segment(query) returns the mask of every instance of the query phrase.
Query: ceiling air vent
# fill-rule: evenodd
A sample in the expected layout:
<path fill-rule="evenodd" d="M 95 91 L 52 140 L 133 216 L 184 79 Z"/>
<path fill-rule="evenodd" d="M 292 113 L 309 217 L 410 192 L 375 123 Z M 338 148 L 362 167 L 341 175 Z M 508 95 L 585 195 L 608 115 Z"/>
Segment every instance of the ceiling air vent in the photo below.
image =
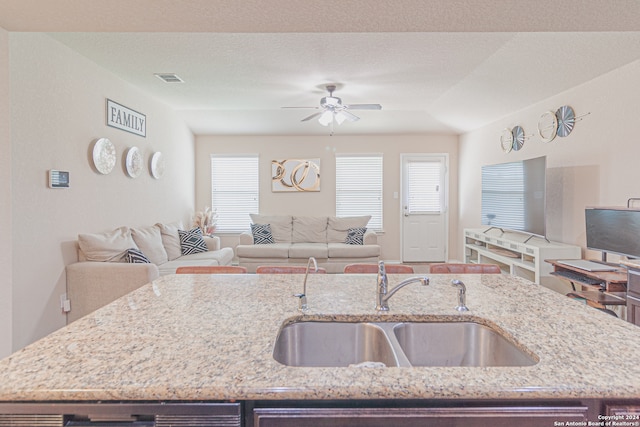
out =
<path fill-rule="evenodd" d="M 167 83 L 182 83 L 184 82 L 180 77 L 175 74 L 171 73 L 156 73 L 155 76 Z"/>

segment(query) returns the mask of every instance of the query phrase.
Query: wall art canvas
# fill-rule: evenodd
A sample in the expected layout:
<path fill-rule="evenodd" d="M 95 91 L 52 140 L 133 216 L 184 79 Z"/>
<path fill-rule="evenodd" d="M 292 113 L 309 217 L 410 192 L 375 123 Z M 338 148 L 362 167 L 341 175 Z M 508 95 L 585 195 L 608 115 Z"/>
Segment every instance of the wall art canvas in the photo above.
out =
<path fill-rule="evenodd" d="M 308 160 L 296 159 L 287 159 L 283 160 L 272 160 L 272 192 L 316 192 L 320 191 L 320 159 L 312 159 Z"/>

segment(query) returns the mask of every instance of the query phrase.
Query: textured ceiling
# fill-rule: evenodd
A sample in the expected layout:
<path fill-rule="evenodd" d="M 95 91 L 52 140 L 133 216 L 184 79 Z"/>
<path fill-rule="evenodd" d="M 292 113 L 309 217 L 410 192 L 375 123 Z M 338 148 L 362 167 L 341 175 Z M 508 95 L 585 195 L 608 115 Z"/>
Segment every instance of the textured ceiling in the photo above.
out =
<path fill-rule="evenodd" d="M 475 129 L 640 58 L 640 1 L 607 2 L 583 0 L 537 1 L 494 0 L 460 1 L 399 0 L 394 1 L 352 0 L 313 2 L 301 0 L 240 1 L 88 0 L 0 0 L 0 26 L 10 31 L 43 31 L 176 110 L 196 134 L 326 134 L 328 130 L 314 121 L 299 122 L 314 110 L 281 109 L 285 106 L 316 106 L 324 93 L 322 89 L 327 83 L 338 83 L 336 94 L 346 103 L 381 103 L 383 111 L 354 111 L 362 120 L 335 128 L 338 134 L 374 134 L 440 132 L 459 133 Z M 155 77 L 153 73 L 176 73 L 186 82 L 168 85 Z"/>

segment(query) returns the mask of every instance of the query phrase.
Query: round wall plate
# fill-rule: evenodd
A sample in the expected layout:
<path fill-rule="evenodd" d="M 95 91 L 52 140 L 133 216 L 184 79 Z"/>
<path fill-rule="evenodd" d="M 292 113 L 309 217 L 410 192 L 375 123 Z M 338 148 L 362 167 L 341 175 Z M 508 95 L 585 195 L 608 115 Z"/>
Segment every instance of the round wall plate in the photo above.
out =
<path fill-rule="evenodd" d="M 155 179 L 159 179 L 164 173 L 165 165 L 164 159 L 161 152 L 156 152 L 151 156 L 150 167 L 151 174 Z"/>
<path fill-rule="evenodd" d="M 502 149 L 505 153 L 509 153 L 512 150 L 513 146 L 513 134 L 511 130 L 507 128 L 505 128 L 501 133 L 500 137 L 500 141 Z"/>
<path fill-rule="evenodd" d="M 523 147 L 525 140 L 525 136 L 524 129 L 520 126 L 516 126 L 512 129 L 513 139 L 513 150 L 518 151 Z"/>
<path fill-rule="evenodd" d="M 127 173 L 130 177 L 135 178 L 139 176 L 143 169 L 143 159 L 141 154 L 137 147 L 131 147 L 128 151 L 126 157 L 126 169 Z"/>
<path fill-rule="evenodd" d="M 109 174 L 115 166 L 116 162 L 116 150 L 112 142 L 106 138 L 99 138 L 93 147 L 92 158 L 94 166 L 99 173 L 104 174 Z"/>
<path fill-rule="evenodd" d="M 545 111 L 540 117 L 538 124 L 538 133 L 541 138 L 543 142 L 547 143 L 552 141 L 556 136 L 558 129 L 558 122 L 556 114 L 552 111 Z"/>
<path fill-rule="evenodd" d="M 555 113 L 558 123 L 557 135 L 561 137 L 565 137 L 570 134 L 575 124 L 575 113 L 572 107 L 566 105 L 559 108 Z"/>

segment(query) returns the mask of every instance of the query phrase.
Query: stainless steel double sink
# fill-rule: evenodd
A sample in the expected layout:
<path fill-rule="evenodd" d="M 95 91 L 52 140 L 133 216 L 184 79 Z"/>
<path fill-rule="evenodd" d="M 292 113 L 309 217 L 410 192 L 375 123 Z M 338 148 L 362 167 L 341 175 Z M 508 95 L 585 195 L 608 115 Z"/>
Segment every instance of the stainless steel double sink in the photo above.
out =
<path fill-rule="evenodd" d="M 537 357 L 493 328 L 473 321 L 420 322 L 347 322 L 325 321 L 299 321 L 282 326 L 277 338 L 273 354 L 275 360 L 285 365 L 303 367 L 450 367 L 454 366 L 465 367 L 529 366 L 537 364 Z"/>

